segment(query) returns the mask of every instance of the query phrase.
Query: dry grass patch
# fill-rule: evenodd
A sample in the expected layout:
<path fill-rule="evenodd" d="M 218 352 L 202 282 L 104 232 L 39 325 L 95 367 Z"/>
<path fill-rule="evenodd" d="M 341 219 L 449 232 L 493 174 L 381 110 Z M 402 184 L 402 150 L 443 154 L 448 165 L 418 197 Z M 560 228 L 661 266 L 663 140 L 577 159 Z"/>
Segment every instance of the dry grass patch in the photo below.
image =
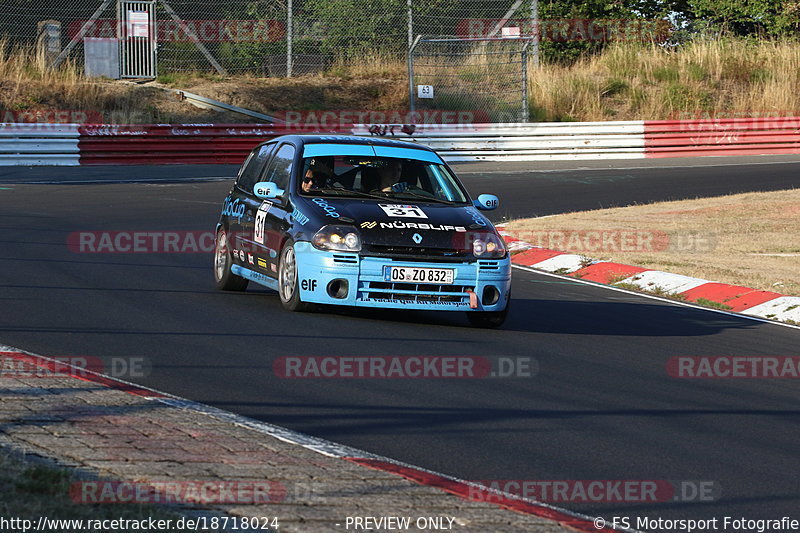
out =
<path fill-rule="evenodd" d="M 508 224 L 508 230 L 518 238 L 547 247 L 557 243 L 557 248 L 602 259 L 758 289 L 800 297 L 800 188 L 778 192 L 750 193 L 711 198 L 659 203 L 565 214 L 538 219 L 517 220 Z"/>
<path fill-rule="evenodd" d="M 248 122 L 247 118 L 240 115 L 217 113 L 199 109 L 188 104 L 179 102 L 174 95 L 154 87 L 142 86 L 130 82 L 106 80 L 97 78 L 86 78 L 78 66 L 67 62 L 56 70 L 46 68 L 42 59 L 29 51 L 13 48 L 7 42 L 0 40 L 0 109 L 5 117 L 8 113 L 31 113 L 53 111 L 73 111 L 84 112 L 93 117 L 99 113 L 105 123 L 155 123 Z"/>
<path fill-rule="evenodd" d="M 797 40 L 766 41 L 727 38 L 716 40 L 698 40 L 670 50 L 656 45 L 629 42 L 613 44 L 597 55 L 588 56 L 572 65 L 551 64 L 529 65 L 529 92 L 531 121 L 590 121 L 720 117 L 768 117 L 800 114 L 800 47 Z M 336 59 L 324 73 L 290 78 L 261 78 L 251 75 L 221 76 L 204 72 L 168 73 L 159 77 L 158 84 L 182 89 L 267 114 L 293 110 L 400 110 L 408 108 L 407 64 L 393 55 L 372 52 L 361 56 Z M 81 65 L 66 64 L 55 72 L 44 68 L 42 60 L 29 51 L 14 49 L 0 40 L 0 110 L 90 110 L 103 112 L 108 122 L 248 122 L 246 117 L 220 115 L 176 102 L 170 95 L 152 86 L 84 78 Z M 476 86 L 476 76 L 484 70 L 486 57 L 477 55 L 452 66 L 445 74 L 461 76 L 464 87 Z M 472 101 L 466 96 L 450 105 L 470 110 L 483 105 L 477 95 Z"/>
<path fill-rule="evenodd" d="M 573 65 L 545 65 L 531 70 L 530 91 L 532 106 L 539 120 L 570 120 L 593 121 L 616 120 L 657 120 L 671 118 L 714 116 L 720 117 L 781 116 L 800 112 L 800 94 L 796 89 L 800 80 L 800 48 L 795 41 L 752 41 L 741 39 L 720 39 L 691 42 L 673 50 L 647 44 L 621 43 L 610 46 L 601 54 L 585 58 Z"/>
<path fill-rule="evenodd" d="M 123 519 L 141 521 L 150 518 L 154 520 L 171 520 L 174 525 L 182 516 L 177 509 L 145 504 L 86 504 L 74 502 L 70 496 L 70 488 L 72 484 L 79 481 L 69 469 L 22 461 L 20 457 L 11 454 L 0 447 L 0 516 L 32 521 L 34 528 L 40 517 L 67 520 L 104 520 Z M 141 528 L 130 529 L 124 528 L 115 531 L 140 531 Z"/>
<path fill-rule="evenodd" d="M 64 111 L 99 112 L 106 123 L 235 123 L 258 122 L 243 115 L 205 110 L 180 101 L 170 92 L 162 88 L 179 88 L 227 103 L 267 114 L 274 114 L 282 111 L 345 110 L 401 110 L 407 108 L 407 89 L 404 63 L 382 61 L 378 55 L 369 60 L 355 62 L 353 66 L 335 65 L 330 74 L 325 76 L 313 75 L 290 78 L 259 78 L 252 76 L 224 76 L 195 72 L 163 75 L 155 82 L 144 84 L 85 77 L 79 66 L 67 62 L 56 70 L 45 68 L 43 60 L 28 50 L 14 48 L 4 41 L 0 41 L 0 110 L 13 112 Z"/>
<path fill-rule="evenodd" d="M 402 80 L 389 78 L 357 79 L 348 79 L 335 77 L 305 76 L 294 78 L 262 78 L 242 77 L 218 80 L 205 80 L 198 78 L 192 83 L 170 83 L 166 86 L 182 89 L 230 104 L 266 114 L 274 114 L 287 111 L 358 110 L 401 110 L 407 107 L 407 88 Z"/>

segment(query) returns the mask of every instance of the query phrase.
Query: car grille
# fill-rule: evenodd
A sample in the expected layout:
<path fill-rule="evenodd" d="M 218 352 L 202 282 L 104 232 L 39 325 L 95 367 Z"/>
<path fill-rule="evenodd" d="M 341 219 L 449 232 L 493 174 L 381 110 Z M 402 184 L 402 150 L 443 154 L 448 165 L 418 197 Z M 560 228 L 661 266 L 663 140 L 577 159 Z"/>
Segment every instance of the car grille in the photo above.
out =
<path fill-rule="evenodd" d="M 423 259 L 438 262 L 461 262 L 472 259 L 472 255 L 465 251 L 456 249 L 419 247 L 380 245 L 368 245 L 361 254 L 384 258 L 389 258 L 401 260 L 418 260 Z"/>
<path fill-rule="evenodd" d="M 364 282 L 359 289 L 359 298 L 384 298 L 394 300 L 407 300 L 421 303 L 434 301 L 463 303 L 469 301 L 467 290 L 474 290 L 474 286 L 452 285 L 418 284 L 382 282 Z"/>
<path fill-rule="evenodd" d="M 357 255 L 333 254 L 334 263 L 341 264 L 354 265 L 358 265 L 359 260 Z"/>

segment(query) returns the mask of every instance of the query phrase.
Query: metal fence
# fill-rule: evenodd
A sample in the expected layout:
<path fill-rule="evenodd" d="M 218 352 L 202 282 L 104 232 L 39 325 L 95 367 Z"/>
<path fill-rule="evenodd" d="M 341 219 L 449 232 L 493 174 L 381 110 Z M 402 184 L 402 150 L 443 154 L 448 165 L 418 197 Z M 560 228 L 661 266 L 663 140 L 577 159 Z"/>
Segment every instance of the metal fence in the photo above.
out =
<path fill-rule="evenodd" d="M 419 114 L 422 122 L 426 122 L 425 111 L 456 111 L 470 114 L 466 122 L 527 122 L 529 118 L 527 86 L 528 82 L 528 64 L 531 45 L 531 38 L 513 38 L 415 39 L 408 53 L 409 91 L 410 112 Z"/>
<path fill-rule="evenodd" d="M 529 18 L 536 2 L 529 0 L 225 0 L 156 0 L 157 72 L 202 71 L 233 73 L 248 73 L 260 76 L 284 76 L 318 72 L 327 69 L 339 58 L 354 62 L 366 56 L 403 61 L 415 35 L 461 38 L 484 32 L 483 26 L 499 28 L 498 21 Z M 84 38 L 117 38 L 122 31 L 119 26 L 117 0 L 3 0 L 0 12 L 0 36 L 13 46 L 34 46 L 38 42 L 44 44 L 50 59 L 60 56 L 83 65 Z"/>

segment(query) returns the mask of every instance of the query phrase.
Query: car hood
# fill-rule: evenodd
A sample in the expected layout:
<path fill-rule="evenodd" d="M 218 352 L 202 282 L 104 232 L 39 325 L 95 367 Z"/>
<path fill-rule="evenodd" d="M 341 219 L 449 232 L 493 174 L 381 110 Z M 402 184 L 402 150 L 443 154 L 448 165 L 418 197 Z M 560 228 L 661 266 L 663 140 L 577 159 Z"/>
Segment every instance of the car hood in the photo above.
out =
<path fill-rule="evenodd" d="M 377 251 L 382 247 L 405 249 L 410 253 L 415 249 L 465 250 L 475 232 L 486 231 L 495 232 L 492 224 L 473 206 L 457 206 L 390 199 L 385 201 L 353 199 L 315 198 L 306 200 L 307 208 L 320 218 L 320 225 L 333 224 L 353 225 L 358 228 L 365 248 Z"/>

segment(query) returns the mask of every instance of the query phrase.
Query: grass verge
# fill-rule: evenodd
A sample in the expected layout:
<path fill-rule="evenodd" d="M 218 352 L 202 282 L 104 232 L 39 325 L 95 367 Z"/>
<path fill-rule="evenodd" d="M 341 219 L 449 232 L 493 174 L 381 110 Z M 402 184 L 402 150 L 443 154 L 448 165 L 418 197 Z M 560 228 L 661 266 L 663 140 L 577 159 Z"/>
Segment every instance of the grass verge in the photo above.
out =
<path fill-rule="evenodd" d="M 668 202 L 565 214 L 538 219 L 524 219 L 510 222 L 506 228 L 512 235 L 536 245 L 621 263 L 800 297 L 800 245 L 797 240 L 800 230 L 800 188 L 775 192 L 749 193 L 710 198 Z"/>
<path fill-rule="evenodd" d="M 84 504 L 73 502 L 69 495 L 70 485 L 78 480 L 70 470 L 37 462 L 29 462 L 1 447 L 0 449 L 0 516 L 6 519 L 15 518 L 22 520 L 31 520 L 35 526 L 40 517 L 56 520 L 146 520 L 150 518 L 154 520 L 172 520 L 172 524 L 176 523 L 182 515 L 160 506 L 139 504 Z M 73 531 L 77 529 L 62 523 L 65 527 L 51 527 L 47 531 Z M 142 531 L 135 528 L 121 528 L 114 531 Z"/>

